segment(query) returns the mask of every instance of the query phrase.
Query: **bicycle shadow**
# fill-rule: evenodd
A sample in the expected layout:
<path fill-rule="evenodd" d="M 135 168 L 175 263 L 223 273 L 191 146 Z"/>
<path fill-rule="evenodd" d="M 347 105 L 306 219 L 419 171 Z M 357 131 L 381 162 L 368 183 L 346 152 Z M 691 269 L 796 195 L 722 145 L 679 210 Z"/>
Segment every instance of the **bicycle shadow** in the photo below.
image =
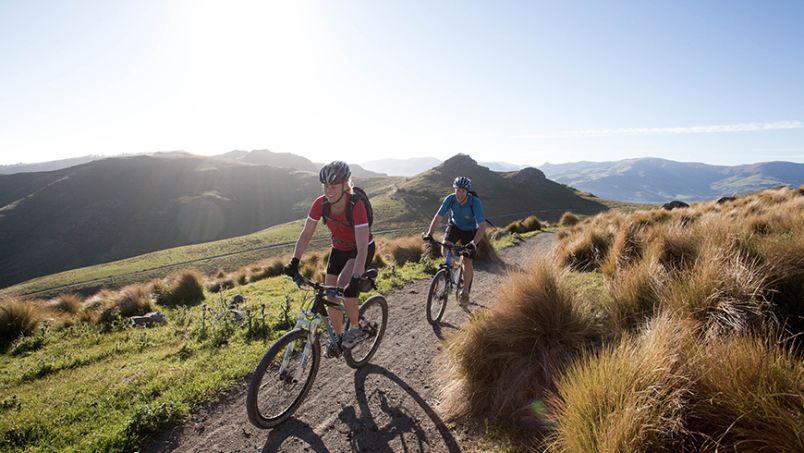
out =
<path fill-rule="evenodd" d="M 445 336 L 444 336 L 442 327 L 453 330 L 458 330 L 458 327 L 448 322 L 445 321 L 433 324 L 432 325 L 432 329 L 434 333 L 439 340 L 445 340 Z"/>
<path fill-rule="evenodd" d="M 281 426 L 276 428 L 271 431 L 262 450 L 263 453 L 268 453 L 282 451 L 286 449 L 282 447 L 288 439 L 296 438 L 310 446 L 304 449 L 309 449 L 317 453 L 329 453 L 330 451 L 326 446 L 320 436 L 315 432 L 311 426 L 293 417 L 289 417 Z"/>
<path fill-rule="evenodd" d="M 418 393 L 396 374 L 378 365 L 370 364 L 355 372 L 355 388 L 359 411 L 359 416 L 353 406 L 344 407 L 338 416 L 350 430 L 349 437 L 352 451 L 424 451 L 434 449 L 436 445 L 444 445 L 449 452 L 460 452 L 460 447 L 445 424 L 434 410 Z M 411 405 L 399 400 L 393 392 L 377 387 L 367 389 L 367 381 L 370 375 L 377 375 L 389 381 L 405 392 L 416 404 Z M 440 438 L 430 439 L 422 422 L 428 420 L 435 426 Z M 377 407 L 381 410 L 378 414 L 371 414 Z M 416 414 L 423 411 L 426 418 Z M 396 446 L 391 445 L 392 440 L 397 442 Z"/>

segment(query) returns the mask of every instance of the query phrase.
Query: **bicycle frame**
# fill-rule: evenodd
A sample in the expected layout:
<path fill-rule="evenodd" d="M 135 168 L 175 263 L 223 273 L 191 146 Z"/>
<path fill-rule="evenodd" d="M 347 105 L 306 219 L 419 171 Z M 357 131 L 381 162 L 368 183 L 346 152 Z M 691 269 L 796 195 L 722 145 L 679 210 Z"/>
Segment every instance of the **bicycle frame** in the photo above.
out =
<path fill-rule="evenodd" d="M 294 377 L 297 381 L 301 379 L 308 358 L 312 351 L 312 345 L 318 335 L 318 331 L 322 324 L 332 343 L 337 343 L 337 337 L 327 315 L 323 315 L 319 312 L 325 306 L 335 307 L 345 314 L 345 308 L 342 303 L 337 303 L 326 300 L 327 297 L 343 298 L 343 290 L 336 287 L 328 287 L 301 277 L 296 282 L 300 286 L 304 284 L 312 288 L 315 292 L 312 305 L 307 310 L 303 304 L 294 327 L 308 332 L 308 340 L 302 355 L 299 366 Z M 278 372 L 282 375 L 295 349 L 295 345 L 290 345 L 286 350 Z"/>
<path fill-rule="evenodd" d="M 456 286 L 460 283 L 456 280 L 454 263 L 455 255 L 457 254 L 460 261 L 459 266 L 463 266 L 463 257 L 461 254 L 466 247 L 453 245 L 440 242 L 433 239 L 431 242 L 446 248 L 445 263 L 438 267 L 448 269 L 450 273 L 450 286 Z M 461 267 L 457 268 L 461 270 Z"/>

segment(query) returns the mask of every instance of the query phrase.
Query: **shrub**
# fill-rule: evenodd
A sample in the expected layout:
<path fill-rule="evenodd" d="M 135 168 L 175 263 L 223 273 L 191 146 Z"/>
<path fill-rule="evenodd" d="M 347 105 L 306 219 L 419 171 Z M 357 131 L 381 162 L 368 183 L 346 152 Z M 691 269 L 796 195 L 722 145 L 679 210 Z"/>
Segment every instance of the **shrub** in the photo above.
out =
<path fill-rule="evenodd" d="M 19 299 L 14 298 L 0 302 L 0 351 L 5 351 L 18 337 L 31 335 L 36 332 L 42 316 L 38 310 L 33 306 Z"/>
<path fill-rule="evenodd" d="M 565 275 L 548 262 L 538 261 L 529 273 L 513 274 L 502 288 L 498 302 L 487 311 L 472 319 L 466 328 L 449 339 L 447 344 L 450 360 L 445 371 L 447 379 L 444 389 L 443 407 L 451 418 L 474 417 L 486 417 L 540 422 L 529 409 L 533 401 L 542 398 L 551 389 L 558 370 L 573 357 L 599 340 L 600 329 L 590 315 L 580 310 L 573 300 L 573 294 L 566 282 Z"/>
<path fill-rule="evenodd" d="M 565 212 L 559 220 L 559 225 L 564 227 L 569 226 L 573 226 L 578 224 L 580 220 L 577 216 L 570 212 Z"/>

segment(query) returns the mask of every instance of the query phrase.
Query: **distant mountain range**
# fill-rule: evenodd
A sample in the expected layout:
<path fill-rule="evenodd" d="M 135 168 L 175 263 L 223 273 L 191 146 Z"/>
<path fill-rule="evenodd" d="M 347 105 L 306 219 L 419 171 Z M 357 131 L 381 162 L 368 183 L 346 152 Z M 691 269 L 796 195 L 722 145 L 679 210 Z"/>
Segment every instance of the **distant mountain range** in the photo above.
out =
<path fill-rule="evenodd" d="M 10 174 L 26 172 L 36 172 L 57 170 L 105 158 L 102 156 L 90 155 L 80 157 L 28 164 L 24 163 L 9 165 L 0 165 L 0 174 Z"/>
<path fill-rule="evenodd" d="M 592 193 L 601 198 L 608 199 L 650 203 L 661 203 L 672 200 L 693 201 L 709 200 L 727 195 L 745 193 L 782 185 L 797 187 L 804 184 L 804 164 L 785 162 L 771 162 L 734 166 L 718 166 L 699 163 L 687 163 L 655 158 L 641 158 L 609 162 L 581 162 L 561 164 L 546 164 L 540 167 L 547 177 L 580 190 Z"/>

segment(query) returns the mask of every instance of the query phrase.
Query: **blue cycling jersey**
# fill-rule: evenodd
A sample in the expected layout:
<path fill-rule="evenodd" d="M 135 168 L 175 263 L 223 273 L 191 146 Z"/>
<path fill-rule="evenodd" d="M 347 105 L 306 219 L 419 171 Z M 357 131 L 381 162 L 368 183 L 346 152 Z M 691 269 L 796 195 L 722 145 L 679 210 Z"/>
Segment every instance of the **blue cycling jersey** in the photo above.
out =
<path fill-rule="evenodd" d="M 438 212 L 439 216 L 446 216 L 447 212 L 450 211 L 449 222 L 453 224 L 458 228 L 465 231 L 472 231 L 478 229 L 480 225 L 485 219 L 482 203 L 478 197 L 468 194 L 467 199 L 462 206 L 458 201 L 455 194 L 449 194 L 444 200 Z"/>

